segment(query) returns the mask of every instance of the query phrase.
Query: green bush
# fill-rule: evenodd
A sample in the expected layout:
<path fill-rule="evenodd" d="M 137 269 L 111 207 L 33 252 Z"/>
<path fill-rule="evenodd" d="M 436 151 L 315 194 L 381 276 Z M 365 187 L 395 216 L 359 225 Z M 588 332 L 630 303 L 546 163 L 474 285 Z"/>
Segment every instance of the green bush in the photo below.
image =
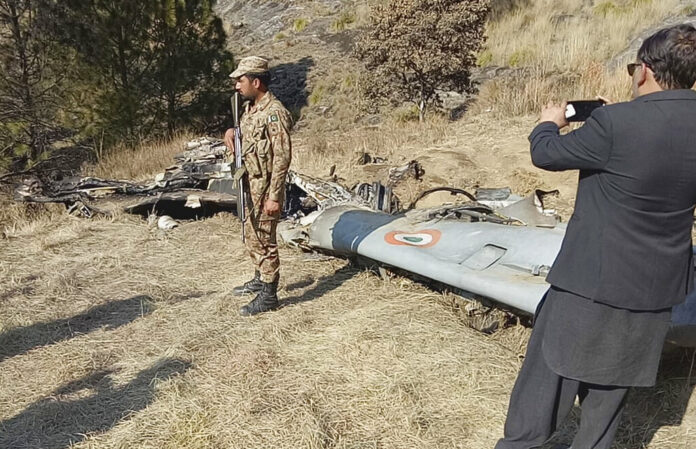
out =
<path fill-rule="evenodd" d="M 522 65 L 526 62 L 530 60 L 532 55 L 531 51 L 524 49 L 518 49 L 509 56 L 508 61 L 508 65 L 511 67 L 518 67 Z"/>
<path fill-rule="evenodd" d="M 342 79 L 341 84 L 341 90 L 345 91 L 351 89 L 357 85 L 356 80 L 356 76 L 353 74 L 348 74 Z"/>
<path fill-rule="evenodd" d="M 610 14 L 618 13 L 619 8 L 616 4 L 611 1 L 603 1 L 605 2 L 598 3 L 593 9 L 594 14 L 600 16 L 605 17 Z"/>
<path fill-rule="evenodd" d="M 301 32 L 305 30 L 309 23 L 308 19 L 302 18 L 298 18 L 293 21 L 293 25 L 292 28 L 294 32 Z"/>
<path fill-rule="evenodd" d="M 392 116 L 394 120 L 400 123 L 410 122 L 419 120 L 419 111 L 417 105 L 411 105 L 409 106 L 404 106 L 396 108 L 392 111 Z"/>
<path fill-rule="evenodd" d="M 345 11 L 332 23 L 331 28 L 333 31 L 338 32 L 348 29 L 351 25 L 355 23 L 356 18 L 354 13 L 349 11 Z"/>
<path fill-rule="evenodd" d="M 314 106 L 320 103 L 324 96 L 326 89 L 324 85 L 319 85 L 309 94 L 308 99 L 308 103 L 310 106 Z"/>
<path fill-rule="evenodd" d="M 492 61 L 493 59 L 493 55 L 491 51 L 489 50 L 484 50 L 478 54 L 476 64 L 480 67 L 485 67 L 489 65 Z"/>

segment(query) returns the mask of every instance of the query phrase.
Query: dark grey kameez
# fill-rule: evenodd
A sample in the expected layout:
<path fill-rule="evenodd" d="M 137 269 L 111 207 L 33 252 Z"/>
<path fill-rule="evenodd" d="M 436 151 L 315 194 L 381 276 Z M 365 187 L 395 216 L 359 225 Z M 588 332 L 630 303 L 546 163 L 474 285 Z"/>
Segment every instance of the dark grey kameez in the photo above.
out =
<path fill-rule="evenodd" d="M 496 449 L 528 449 L 540 446 L 549 439 L 571 410 L 577 396 L 582 410 L 580 425 L 573 442 L 573 447 L 584 449 L 608 449 L 612 444 L 623 409 L 623 401 L 630 385 L 646 386 L 654 384 L 665 333 L 669 323 L 670 311 L 636 312 L 615 308 L 551 287 L 541 308 L 530 339 L 524 364 L 512 392 L 504 436 L 496 445 Z"/>
<path fill-rule="evenodd" d="M 654 311 L 635 311 L 613 307 L 552 287 L 547 298 L 547 322 L 542 345 L 544 357 L 550 368 L 561 376 L 589 383 L 616 386 L 654 386 L 665 336 L 670 324 L 671 308 Z"/>

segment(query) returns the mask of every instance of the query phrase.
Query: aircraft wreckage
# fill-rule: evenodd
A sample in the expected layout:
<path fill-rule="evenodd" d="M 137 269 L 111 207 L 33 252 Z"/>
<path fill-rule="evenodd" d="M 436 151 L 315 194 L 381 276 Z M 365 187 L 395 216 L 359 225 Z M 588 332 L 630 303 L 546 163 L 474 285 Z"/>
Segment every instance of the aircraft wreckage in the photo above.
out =
<path fill-rule="evenodd" d="M 473 195 L 462 190 L 445 187 L 426 191 L 413 203 L 403 209 L 389 185 L 362 183 L 349 190 L 336 182 L 317 179 L 291 171 L 288 176 L 286 203 L 284 207 L 285 220 L 279 227 L 279 234 L 286 243 L 308 250 L 320 251 L 347 257 L 359 257 L 449 286 L 523 315 L 532 315 L 548 287 L 545 278 L 561 246 L 565 228 L 553 211 L 544 209 L 543 197 L 552 192 L 537 191 L 526 199 L 513 195 L 509 189 L 481 189 Z M 69 178 L 42 182 L 35 178 L 25 180 L 14 192 L 18 201 L 64 203 L 70 212 L 87 216 L 109 213 L 101 204 L 105 202 L 129 212 L 143 215 L 169 213 L 180 218 L 192 218 L 209 215 L 218 211 L 236 211 L 237 197 L 234 188 L 233 169 L 225 160 L 226 149 L 219 139 L 203 138 L 188 143 L 186 150 L 175 158 L 178 164 L 168 168 L 151 182 L 141 183 L 93 178 Z M 679 346 L 696 347 L 696 292 L 683 304 L 673 308 L 672 325 L 666 341 Z M 422 209 L 414 204 L 424 196 L 442 189 L 466 197 L 466 202 Z M 390 180 L 395 181 L 409 173 L 416 177 L 423 174 L 416 161 L 390 170 Z M 174 220 L 164 220 L 164 227 L 171 227 Z"/>

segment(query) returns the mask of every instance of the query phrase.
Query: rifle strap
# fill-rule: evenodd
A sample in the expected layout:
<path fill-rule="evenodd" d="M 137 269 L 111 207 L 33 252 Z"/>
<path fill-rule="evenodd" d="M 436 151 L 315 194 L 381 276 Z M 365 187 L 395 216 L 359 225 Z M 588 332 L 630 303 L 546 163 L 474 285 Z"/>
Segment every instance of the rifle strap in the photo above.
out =
<path fill-rule="evenodd" d="M 242 178 L 247 174 L 247 170 L 245 166 L 243 165 L 239 168 L 235 169 L 234 175 L 233 176 L 235 183 L 239 183 Z"/>

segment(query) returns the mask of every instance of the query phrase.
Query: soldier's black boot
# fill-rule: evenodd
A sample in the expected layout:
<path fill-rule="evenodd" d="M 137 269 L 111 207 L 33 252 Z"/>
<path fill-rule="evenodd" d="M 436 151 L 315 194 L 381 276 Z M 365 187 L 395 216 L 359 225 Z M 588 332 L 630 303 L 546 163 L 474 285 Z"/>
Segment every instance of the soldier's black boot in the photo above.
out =
<path fill-rule="evenodd" d="M 252 293 L 259 293 L 262 289 L 262 283 L 260 279 L 260 271 L 255 271 L 254 277 L 240 286 L 238 286 L 233 289 L 233 293 L 235 296 L 239 296 Z"/>
<path fill-rule="evenodd" d="M 253 300 L 241 308 L 239 312 L 241 316 L 251 316 L 268 311 L 276 309 L 279 305 L 277 294 L 278 280 L 270 283 L 261 282 L 262 286 L 261 290 Z"/>

